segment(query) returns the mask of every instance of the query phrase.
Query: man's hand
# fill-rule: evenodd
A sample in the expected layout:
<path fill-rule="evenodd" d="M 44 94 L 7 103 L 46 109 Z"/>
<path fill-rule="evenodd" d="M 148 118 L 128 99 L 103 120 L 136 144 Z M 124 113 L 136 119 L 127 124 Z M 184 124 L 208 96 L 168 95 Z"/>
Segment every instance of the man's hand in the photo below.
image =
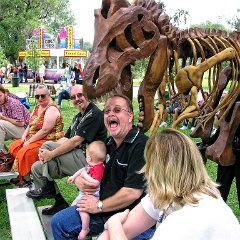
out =
<path fill-rule="evenodd" d="M 40 148 L 39 151 L 39 155 L 38 153 L 39 159 L 41 162 L 43 164 L 49 161 L 53 158 L 52 153 L 52 152 L 46 149 L 44 149 Z"/>
<path fill-rule="evenodd" d="M 99 199 L 92 195 L 86 195 L 82 197 L 80 201 L 77 205 L 77 211 L 81 211 L 90 213 L 94 214 L 95 213 L 99 213 L 99 209 L 97 208 L 97 204 L 99 200 Z"/>
<path fill-rule="evenodd" d="M 97 191 L 98 187 L 99 186 L 94 185 L 96 184 L 91 183 L 85 179 L 81 176 L 78 176 L 75 180 L 75 184 L 81 192 L 83 192 L 87 194 L 91 194 Z"/>

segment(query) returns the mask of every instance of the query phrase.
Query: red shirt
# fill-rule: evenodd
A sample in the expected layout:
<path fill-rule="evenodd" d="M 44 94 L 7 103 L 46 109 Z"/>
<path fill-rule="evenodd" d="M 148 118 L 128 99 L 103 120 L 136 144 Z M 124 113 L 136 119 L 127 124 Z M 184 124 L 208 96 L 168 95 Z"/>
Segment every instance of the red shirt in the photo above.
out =
<path fill-rule="evenodd" d="M 103 176 L 104 170 L 104 164 L 101 162 L 95 165 L 88 165 L 87 167 L 89 170 L 89 175 L 93 178 L 99 181 L 100 183 L 101 181 Z"/>

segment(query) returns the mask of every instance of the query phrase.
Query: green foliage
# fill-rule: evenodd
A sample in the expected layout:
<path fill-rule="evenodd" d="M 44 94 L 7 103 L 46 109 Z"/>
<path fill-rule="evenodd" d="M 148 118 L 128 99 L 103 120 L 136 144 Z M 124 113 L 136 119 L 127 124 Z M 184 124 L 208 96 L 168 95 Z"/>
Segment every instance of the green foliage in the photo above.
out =
<path fill-rule="evenodd" d="M 227 31 L 226 27 L 223 25 L 219 23 L 215 23 L 208 21 L 204 22 L 202 22 L 197 24 L 193 24 L 189 26 L 192 28 L 196 28 L 207 29 L 209 29 L 223 30 Z"/>
<path fill-rule="evenodd" d="M 44 59 L 42 58 L 41 57 L 41 52 L 37 47 L 37 43 L 33 42 L 30 47 L 29 51 L 32 51 L 32 57 L 28 57 L 26 58 L 26 62 L 31 70 L 35 72 L 38 70 L 39 66 L 43 63 Z"/>
<path fill-rule="evenodd" d="M 75 23 L 73 15 L 69 9 L 69 0 L 40 0 L 42 1 L 34 0 L 29 1 L 15 0 L 0 0 L 0 7 L 1 11 L 0 16 L 0 32 L 1 46 L 4 50 L 6 55 L 10 62 L 14 63 L 17 60 L 18 50 L 25 49 L 25 39 L 31 38 L 33 29 L 41 25 L 45 25 L 45 28 L 50 32 L 54 33 L 58 31 L 62 26 L 71 25 Z"/>
<path fill-rule="evenodd" d="M 228 24 L 230 24 L 233 29 L 237 31 L 240 31 L 240 9 L 237 9 L 237 12 L 235 16 L 234 14 L 234 17 L 230 20 L 228 20 Z"/>
<path fill-rule="evenodd" d="M 188 15 L 189 17 L 189 12 L 182 9 L 177 9 L 172 18 L 170 19 L 172 19 L 174 24 L 178 26 L 179 26 L 182 21 L 183 21 L 184 24 L 186 24 L 187 18 Z"/>
<path fill-rule="evenodd" d="M 145 59 L 138 60 L 134 63 L 135 64 L 131 66 L 131 69 L 133 74 L 133 78 L 136 79 L 140 78 L 142 79 L 146 72 L 149 60 L 149 58 Z"/>
<path fill-rule="evenodd" d="M 92 43 L 88 42 L 83 42 L 83 49 L 86 50 L 88 50 L 91 54 L 92 50 L 92 46 L 93 47 Z"/>
<path fill-rule="evenodd" d="M 2 47 L 0 47 L 0 67 L 3 66 L 7 65 L 7 59 L 5 55 L 4 51 Z"/>

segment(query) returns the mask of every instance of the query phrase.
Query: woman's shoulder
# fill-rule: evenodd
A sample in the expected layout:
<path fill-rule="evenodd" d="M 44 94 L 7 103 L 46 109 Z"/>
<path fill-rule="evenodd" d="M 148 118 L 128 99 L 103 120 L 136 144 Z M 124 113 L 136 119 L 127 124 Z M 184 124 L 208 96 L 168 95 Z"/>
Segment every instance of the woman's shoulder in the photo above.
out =
<path fill-rule="evenodd" d="M 49 113 L 50 111 L 51 113 L 55 112 L 61 114 L 61 111 L 55 103 L 51 103 L 47 106 L 46 111 L 47 112 Z"/>

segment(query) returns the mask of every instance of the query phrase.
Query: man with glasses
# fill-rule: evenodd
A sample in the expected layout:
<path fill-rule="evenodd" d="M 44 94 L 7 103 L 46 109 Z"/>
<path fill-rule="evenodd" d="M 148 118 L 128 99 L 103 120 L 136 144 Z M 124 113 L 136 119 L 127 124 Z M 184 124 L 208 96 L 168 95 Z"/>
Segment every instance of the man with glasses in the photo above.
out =
<path fill-rule="evenodd" d="M 10 139 L 17 139 L 22 137 L 22 135 L 27 127 L 29 122 L 30 114 L 29 112 L 21 102 L 17 99 L 10 96 L 9 95 L 8 91 L 1 85 L 0 86 L 0 151 L 3 157 L 4 155 L 5 146 L 4 148 L 4 142 Z"/>
<path fill-rule="evenodd" d="M 79 109 L 79 113 L 74 117 L 71 125 L 66 132 L 65 137 L 60 139 L 56 142 L 52 142 L 50 141 L 43 144 L 39 151 L 39 161 L 32 166 L 31 170 L 36 188 L 27 192 L 28 197 L 37 199 L 53 197 L 55 198 L 55 204 L 49 208 L 43 209 L 42 214 L 47 215 L 51 215 L 69 206 L 61 194 L 54 180 L 52 179 L 59 179 L 64 177 L 73 175 L 77 171 L 86 165 L 85 149 L 88 144 L 96 140 L 106 141 L 107 131 L 104 125 L 103 112 L 99 110 L 97 106 L 91 102 L 84 96 L 82 85 L 74 85 L 72 88 L 70 97 L 75 107 Z"/>
<path fill-rule="evenodd" d="M 90 214 L 90 234 L 100 234 L 104 229 L 104 224 L 107 220 L 111 216 L 126 209 L 131 209 L 138 204 L 144 195 L 145 185 L 143 174 L 137 172 L 143 167 L 145 162 L 143 153 L 147 138 L 144 134 L 140 132 L 138 128 L 132 125 L 133 121 L 133 107 L 131 102 L 126 96 L 120 95 L 113 95 L 106 101 L 104 111 L 104 122 L 106 127 L 111 135 L 106 141 L 107 151 L 107 157 L 105 163 L 105 168 L 104 173 L 100 187 L 100 198 L 98 199 L 90 194 L 84 196 L 76 206 L 72 206 L 59 212 L 52 217 L 51 222 L 54 239 L 76 239 L 80 231 L 82 226 L 78 211 L 84 211 Z M 75 183 L 81 191 L 91 193 L 97 190 L 95 187 L 80 176 L 75 181 Z M 150 239 L 154 232 L 154 229 L 150 229 L 133 239 Z"/>

